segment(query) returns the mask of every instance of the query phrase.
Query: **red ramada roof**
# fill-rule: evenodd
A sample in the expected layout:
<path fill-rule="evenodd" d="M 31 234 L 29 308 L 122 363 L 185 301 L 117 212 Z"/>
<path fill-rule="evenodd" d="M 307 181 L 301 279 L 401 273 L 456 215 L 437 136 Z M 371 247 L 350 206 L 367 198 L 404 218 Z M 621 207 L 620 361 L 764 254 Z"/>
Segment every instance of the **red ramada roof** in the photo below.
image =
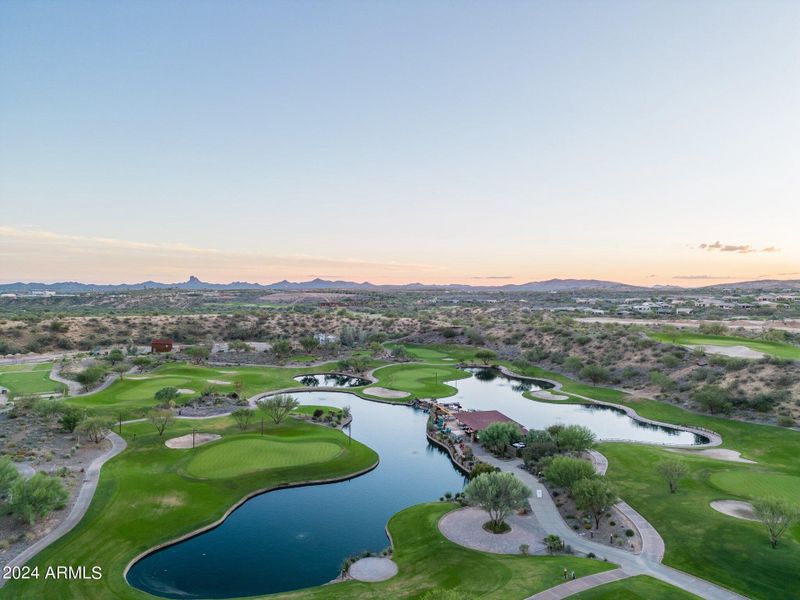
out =
<path fill-rule="evenodd" d="M 481 411 L 457 412 L 452 415 L 460 422 L 474 431 L 478 432 L 484 429 L 493 422 L 511 422 L 523 429 L 520 425 L 499 411 L 493 410 Z"/>

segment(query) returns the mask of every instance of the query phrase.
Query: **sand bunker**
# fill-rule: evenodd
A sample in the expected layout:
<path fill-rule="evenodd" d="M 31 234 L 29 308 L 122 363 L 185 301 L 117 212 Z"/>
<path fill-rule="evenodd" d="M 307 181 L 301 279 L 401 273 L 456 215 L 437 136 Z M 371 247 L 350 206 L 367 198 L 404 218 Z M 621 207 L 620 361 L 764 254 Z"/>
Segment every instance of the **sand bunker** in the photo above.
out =
<path fill-rule="evenodd" d="M 221 385 L 232 385 L 232 382 L 221 380 L 212 379 L 208 379 L 207 382 L 214 384 Z"/>
<path fill-rule="evenodd" d="M 192 434 L 187 434 L 182 436 L 176 437 L 165 441 L 165 445 L 169 448 L 174 449 L 181 449 L 192 448 Z M 194 446 L 197 447 L 221 438 L 220 434 L 196 433 L 194 436 Z"/>
<path fill-rule="evenodd" d="M 713 449 L 699 450 L 686 450 L 668 449 L 669 451 L 692 455 L 700 455 L 706 457 L 729 462 L 756 464 L 756 461 L 751 460 L 741 457 L 740 452 L 728 449 L 712 448 Z"/>
<path fill-rule="evenodd" d="M 349 575 L 354 579 L 367 582 L 375 582 L 384 581 L 396 575 L 398 571 L 398 565 L 388 558 L 371 557 L 367 557 L 354 562 L 349 569 Z"/>
<path fill-rule="evenodd" d="M 239 373 L 237 371 L 229 370 L 221 370 L 218 372 L 225 374 L 235 374 Z"/>
<path fill-rule="evenodd" d="M 711 508 L 719 512 L 732 517 L 744 520 L 753 521 L 759 521 L 754 513 L 752 504 L 748 502 L 733 500 L 717 500 L 710 503 Z"/>
<path fill-rule="evenodd" d="M 178 394 L 191 394 L 195 393 L 195 391 L 191 389 L 185 388 L 181 388 L 177 390 Z"/>
<path fill-rule="evenodd" d="M 392 390 L 381 387 L 371 387 L 363 389 L 364 393 L 377 397 L 394 399 L 405 398 L 409 396 L 410 394 L 404 391 Z"/>
<path fill-rule="evenodd" d="M 745 346 L 728 346 L 706 345 L 688 345 L 687 347 L 694 349 L 699 348 L 707 353 L 712 354 L 724 355 L 729 357 L 751 359 L 758 359 L 766 357 L 764 353 L 753 350 Z"/>
<path fill-rule="evenodd" d="M 541 390 L 537 391 L 531 392 L 532 395 L 538 398 L 546 400 L 555 400 L 560 401 L 569 399 L 569 397 L 564 395 L 555 394 L 545 390 Z"/>

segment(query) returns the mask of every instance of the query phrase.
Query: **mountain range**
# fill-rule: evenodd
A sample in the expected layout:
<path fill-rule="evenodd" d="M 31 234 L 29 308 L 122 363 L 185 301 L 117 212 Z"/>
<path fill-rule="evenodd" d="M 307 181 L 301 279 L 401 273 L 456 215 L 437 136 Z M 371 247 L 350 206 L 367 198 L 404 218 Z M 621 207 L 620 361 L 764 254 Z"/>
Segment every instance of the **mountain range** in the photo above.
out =
<path fill-rule="evenodd" d="M 556 279 L 518 284 L 492 285 L 447 284 L 431 285 L 416 283 L 393 285 L 378 285 L 367 282 L 335 281 L 318 278 L 303 282 L 292 282 L 285 280 L 269 284 L 262 284 L 237 281 L 225 284 L 204 282 L 192 275 L 187 281 L 178 283 L 166 283 L 149 281 L 133 284 L 90 284 L 78 282 L 60 282 L 51 284 L 18 282 L 0 285 L 0 293 L 19 293 L 48 290 L 59 293 L 120 292 L 150 289 L 205 290 L 312 290 L 363 290 L 367 291 L 398 290 L 504 291 L 509 292 L 569 292 L 594 290 L 607 292 L 678 291 L 685 289 L 678 286 L 637 286 L 617 282 L 591 279 Z M 700 289 L 713 290 L 726 289 L 757 290 L 800 289 L 800 280 L 758 280 L 733 283 L 711 285 Z"/>

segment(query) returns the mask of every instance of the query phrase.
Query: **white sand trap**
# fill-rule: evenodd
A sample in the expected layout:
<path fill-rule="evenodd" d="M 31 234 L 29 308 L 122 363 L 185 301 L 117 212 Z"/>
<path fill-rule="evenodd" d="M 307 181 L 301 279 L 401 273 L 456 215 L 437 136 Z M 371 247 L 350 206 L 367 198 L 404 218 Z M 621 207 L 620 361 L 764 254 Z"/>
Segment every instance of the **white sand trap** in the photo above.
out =
<path fill-rule="evenodd" d="M 700 348 L 707 353 L 712 354 L 717 354 L 735 358 L 756 359 L 765 358 L 765 354 L 740 345 L 736 346 L 699 345 L 687 345 L 690 349 Z"/>
<path fill-rule="evenodd" d="M 392 390 L 377 386 L 375 387 L 370 387 L 363 390 L 366 394 L 382 398 L 396 399 L 408 397 L 410 394 L 404 391 Z"/>
<path fill-rule="evenodd" d="M 194 394 L 195 392 L 194 390 L 186 388 L 181 388 L 176 391 L 180 394 Z"/>
<path fill-rule="evenodd" d="M 212 379 L 208 379 L 207 382 L 214 384 L 221 385 L 232 385 L 232 382 L 221 380 Z"/>
<path fill-rule="evenodd" d="M 354 562 L 349 569 L 349 575 L 354 579 L 366 582 L 376 582 L 388 580 L 397 574 L 398 570 L 397 564 L 389 558 L 371 557 L 367 557 Z"/>
<path fill-rule="evenodd" d="M 181 449 L 192 448 L 192 434 L 187 434 L 182 436 L 176 437 L 165 441 L 165 445 L 169 448 L 174 449 Z M 194 446 L 196 447 L 221 438 L 220 434 L 198 433 L 194 434 Z"/>
<path fill-rule="evenodd" d="M 546 400 L 559 400 L 557 401 L 566 400 L 570 398 L 567 396 L 552 393 L 546 390 L 540 390 L 538 391 L 531 392 L 532 395 L 538 398 Z"/>
<path fill-rule="evenodd" d="M 238 374 L 238 371 L 228 370 L 221 370 L 218 372 L 225 374 Z"/>
<path fill-rule="evenodd" d="M 756 461 L 755 461 L 741 457 L 740 452 L 728 449 L 712 448 L 713 449 L 699 450 L 686 450 L 668 449 L 669 451 L 692 455 L 699 455 L 710 458 L 731 462 L 756 464 Z"/>
<path fill-rule="evenodd" d="M 446 361 L 450 362 L 451 361 L 455 361 L 455 359 L 453 358 L 444 358 L 441 360 Z"/>
<path fill-rule="evenodd" d="M 710 503 L 711 508 L 719 512 L 732 517 L 744 520 L 753 521 L 758 521 L 754 513 L 752 504 L 748 502 L 733 500 L 717 500 Z"/>
<path fill-rule="evenodd" d="M 128 380 L 147 380 L 153 378 L 150 376 L 133 376 L 129 375 L 125 377 Z"/>

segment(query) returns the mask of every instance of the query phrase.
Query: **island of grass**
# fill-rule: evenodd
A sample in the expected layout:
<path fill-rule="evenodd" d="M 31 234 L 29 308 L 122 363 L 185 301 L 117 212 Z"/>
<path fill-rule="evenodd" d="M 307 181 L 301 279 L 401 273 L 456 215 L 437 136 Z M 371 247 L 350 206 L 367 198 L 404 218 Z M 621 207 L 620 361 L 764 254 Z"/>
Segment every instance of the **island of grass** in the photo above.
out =
<path fill-rule="evenodd" d="M 50 374 L 53 364 L 52 362 L 0 366 L 0 386 L 9 389 L 9 397 L 55 393 L 63 393 L 66 387 L 63 383 L 50 380 Z"/>
<path fill-rule="evenodd" d="M 677 335 L 661 332 L 648 332 L 648 336 L 663 343 L 669 343 L 680 345 L 744 346 L 754 351 L 782 359 L 800 360 L 800 347 L 785 342 L 761 340 L 738 336 L 704 334 L 697 332 L 684 330 L 680 330 Z"/>
<path fill-rule="evenodd" d="M 470 377 L 469 373 L 451 366 L 443 365 L 399 364 L 379 368 L 372 373 L 379 380 L 375 385 L 391 390 L 395 390 L 407 392 L 418 398 L 441 398 L 453 395 L 457 392 L 456 388 L 446 382 Z M 404 402 L 408 399 L 400 399 Z"/>

